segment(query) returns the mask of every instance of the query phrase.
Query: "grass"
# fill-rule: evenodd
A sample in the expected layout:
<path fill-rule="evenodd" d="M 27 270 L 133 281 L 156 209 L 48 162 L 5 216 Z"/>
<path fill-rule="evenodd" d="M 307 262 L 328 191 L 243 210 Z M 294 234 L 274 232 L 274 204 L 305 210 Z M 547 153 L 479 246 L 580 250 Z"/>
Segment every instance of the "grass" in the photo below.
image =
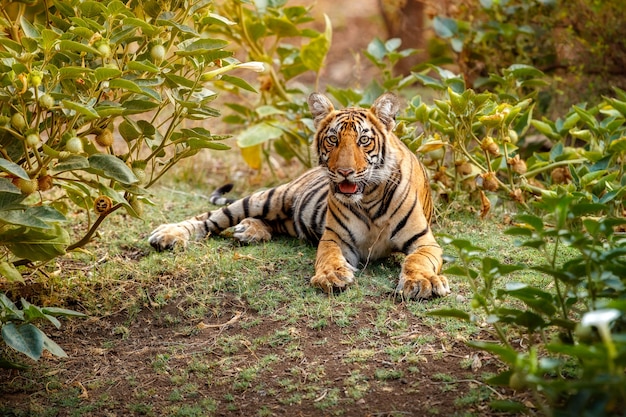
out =
<path fill-rule="evenodd" d="M 172 194 L 172 186 L 154 189 L 154 206 L 145 208 L 145 222 L 117 214 L 108 219 L 95 242 L 84 251 L 70 254 L 59 262 L 59 273 L 36 277 L 51 291 L 39 295 L 38 304 L 65 305 L 88 313 L 93 319 L 68 323 L 67 333 L 58 334 L 71 356 L 68 362 L 41 362 L 59 373 L 47 375 L 38 365 L 20 376 L 32 381 L 27 388 L 19 379 L 0 379 L 0 392 L 25 392 L 29 399 L 0 405 L 0 415 L 26 415 L 28 411 L 52 409 L 67 415 L 107 415 L 99 410 L 136 415 L 174 415 L 185 416 L 222 414 L 271 415 L 278 410 L 299 410 L 304 415 L 352 415 L 384 413 L 402 415 L 419 405 L 406 399 L 418 392 L 435 399 L 444 393 L 448 401 L 422 404 L 425 415 L 463 415 L 470 406 L 487 404 L 494 394 L 488 390 L 454 383 L 467 377 L 471 360 L 464 341 L 489 335 L 480 326 L 428 315 L 431 310 L 453 308 L 469 311 L 470 289 L 462 279 L 449 276 L 454 293 L 450 297 L 423 302 L 400 302 L 393 294 L 402 259 L 398 256 L 372 264 L 357 273 L 357 284 L 344 292 L 327 296 L 307 285 L 314 268 L 315 248 L 298 240 L 279 238 L 264 244 L 243 246 L 227 238 L 217 237 L 189 244 L 188 249 L 156 254 L 146 242 L 147 235 L 157 224 L 184 219 L 207 209 L 206 197 L 196 189 L 181 183 Z M 502 234 L 505 227 L 495 219 L 482 221 L 471 214 L 460 212 L 441 219 L 435 232 L 471 240 L 492 256 L 512 262 L 528 262 L 534 256 L 530 250 L 517 248 L 511 238 Z M 510 278 L 540 285 L 546 280 L 539 275 L 522 272 Z M 103 373 L 89 349 L 111 362 Z M 86 398 L 74 381 L 89 381 Z M 497 371 L 495 362 L 490 361 L 492 373 Z"/>

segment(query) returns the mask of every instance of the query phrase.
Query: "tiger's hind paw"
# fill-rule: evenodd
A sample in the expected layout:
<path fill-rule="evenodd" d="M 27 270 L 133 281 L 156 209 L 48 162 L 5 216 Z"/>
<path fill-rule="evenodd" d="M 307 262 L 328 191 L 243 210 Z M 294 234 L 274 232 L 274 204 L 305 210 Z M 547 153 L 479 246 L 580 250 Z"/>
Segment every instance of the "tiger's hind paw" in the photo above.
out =
<path fill-rule="evenodd" d="M 404 275 L 402 275 L 396 289 L 396 293 L 407 299 L 427 299 L 435 297 L 443 297 L 449 295 L 451 292 L 447 278 L 445 276 L 433 274 L 432 276 L 428 277 L 421 276 L 413 278 L 409 278 Z"/>
<path fill-rule="evenodd" d="M 337 290 L 340 291 L 346 288 L 354 282 L 354 274 L 355 268 L 347 264 L 337 268 L 325 268 L 321 271 L 316 271 L 316 275 L 311 278 L 310 282 L 312 286 L 322 289 L 325 293 L 331 293 Z"/>

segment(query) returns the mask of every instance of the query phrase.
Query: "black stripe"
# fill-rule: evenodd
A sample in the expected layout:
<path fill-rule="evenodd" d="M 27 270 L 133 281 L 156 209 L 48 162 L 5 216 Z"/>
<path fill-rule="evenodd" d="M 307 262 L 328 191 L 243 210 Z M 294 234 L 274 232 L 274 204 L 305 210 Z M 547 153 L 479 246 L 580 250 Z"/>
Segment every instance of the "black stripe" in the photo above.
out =
<path fill-rule="evenodd" d="M 390 237 L 392 239 L 406 224 L 408 220 L 413 212 L 415 208 L 414 204 L 411 208 L 398 224 L 396 226 L 393 230 Z"/>
<path fill-rule="evenodd" d="M 233 218 L 231 210 L 230 211 L 229 207 L 225 207 L 221 209 L 222 213 L 228 218 L 228 221 L 229 225 L 233 225 Z"/>
<path fill-rule="evenodd" d="M 373 221 L 383 215 L 387 212 L 392 201 L 397 187 L 395 183 L 390 179 L 386 184 L 382 200 L 380 198 L 380 205 L 377 211 L 373 217 Z M 398 184 L 402 181 L 401 174 L 399 179 Z"/>
<path fill-rule="evenodd" d="M 248 196 L 244 198 L 243 197 L 242 202 L 244 214 L 244 218 L 248 218 L 249 216 L 249 206 L 250 196 Z"/>
<path fill-rule="evenodd" d="M 269 190 L 269 191 L 265 199 L 265 204 L 264 202 L 263 211 L 261 217 L 265 219 L 267 216 L 271 208 L 272 198 L 276 190 L 274 187 L 273 189 Z"/>
<path fill-rule="evenodd" d="M 340 237 L 338 233 L 331 228 L 327 228 L 327 230 L 332 231 L 342 244 L 343 248 L 340 245 L 340 249 L 341 249 L 345 248 L 349 250 L 355 259 L 360 260 L 360 257 L 358 253 L 354 247 L 348 242 L 347 242 Z M 322 241 L 327 241 L 337 243 L 335 240 L 330 239 L 326 239 Z M 345 255 L 344 258 L 346 258 Z M 352 265 L 355 266 L 357 265 Z"/>
<path fill-rule="evenodd" d="M 329 207 L 329 211 L 338 224 L 340 226 L 347 232 L 350 238 L 351 242 L 355 242 L 355 238 L 351 231 L 344 222 L 341 221 L 333 209 Z"/>
<path fill-rule="evenodd" d="M 428 231 L 429 230 L 428 226 L 425 228 L 420 232 L 413 236 L 403 244 L 401 251 L 403 253 L 408 254 L 408 251 L 411 246 L 420 238 L 424 236 Z"/>

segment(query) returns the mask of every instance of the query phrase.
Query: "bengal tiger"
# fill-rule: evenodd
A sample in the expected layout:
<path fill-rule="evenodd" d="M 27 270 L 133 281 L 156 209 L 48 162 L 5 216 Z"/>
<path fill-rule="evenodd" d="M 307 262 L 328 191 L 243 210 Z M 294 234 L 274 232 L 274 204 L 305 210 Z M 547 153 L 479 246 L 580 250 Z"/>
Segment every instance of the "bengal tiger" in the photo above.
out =
<path fill-rule="evenodd" d="M 399 109 L 399 99 L 391 93 L 381 95 L 369 109 L 352 107 L 336 111 L 330 100 L 322 94 L 314 93 L 307 99 L 316 130 L 314 144 L 319 160 L 319 166 L 308 171 L 294 181 L 232 201 L 222 197 L 230 188 L 218 189 L 211 197 L 211 202 L 229 204 L 182 222 L 158 226 L 150 235 L 149 243 L 159 251 L 186 244 L 190 239 L 197 239 L 232 228 L 234 238 L 246 243 L 266 241 L 274 234 L 285 234 L 318 243 L 314 275 L 310 280 L 310 284 L 327 292 L 344 289 L 355 282 L 354 273 L 359 265 L 398 252 L 406 254 L 402 267 L 396 292 L 407 299 L 423 299 L 450 294 L 449 282 L 440 273 L 442 266 L 442 249 L 437 243 L 430 228 L 433 206 L 427 174 L 419 159 L 394 135 L 395 116 Z"/>

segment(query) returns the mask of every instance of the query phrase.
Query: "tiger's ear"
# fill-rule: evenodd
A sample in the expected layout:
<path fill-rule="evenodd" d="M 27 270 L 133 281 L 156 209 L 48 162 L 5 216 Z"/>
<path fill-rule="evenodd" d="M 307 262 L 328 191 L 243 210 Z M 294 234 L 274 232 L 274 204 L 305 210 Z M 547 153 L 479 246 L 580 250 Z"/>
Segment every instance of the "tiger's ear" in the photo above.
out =
<path fill-rule="evenodd" d="M 386 93 L 382 95 L 375 101 L 370 109 L 376 116 L 387 128 L 390 132 L 395 126 L 395 117 L 399 110 L 400 105 L 398 97 L 392 93 Z"/>
<path fill-rule="evenodd" d="M 319 93 L 312 93 L 308 99 L 309 109 L 313 116 L 314 120 L 314 125 L 317 129 L 318 124 L 331 112 L 335 109 L 332 103 L 328 98 L 323 95 Z"/>

